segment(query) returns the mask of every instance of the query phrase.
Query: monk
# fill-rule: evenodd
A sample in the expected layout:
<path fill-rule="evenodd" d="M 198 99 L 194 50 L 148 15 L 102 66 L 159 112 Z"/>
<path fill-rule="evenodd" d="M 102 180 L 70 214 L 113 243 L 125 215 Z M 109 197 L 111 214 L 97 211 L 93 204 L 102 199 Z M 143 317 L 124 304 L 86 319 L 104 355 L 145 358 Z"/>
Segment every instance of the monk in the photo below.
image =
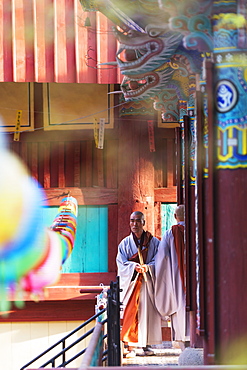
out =
<path fill-rule="evenodd" d="M 161 318 L 154 304 L 154 291 L 155 273 L 154 266 L 155 256 L 158 250 L 159 240 L 143 229 L 145 221 L 143 212 L 136 211 L 131 214 L 130 219 L 130 227 L 131 231 L 130 235 L 123 239 L 118 246 L 118 252 L 116 260 L 120 279 L 120 290 L 121 288 L 120 299 L 123 304 L 123 321 L 121 333 L 121 339 L 125 344 L 129 346 L 129 354 L 125 357 L 135 357 L 134 347 L 143 347 L 143 355 L 154 355 L 150 345 L 162 343 L 161 326 Z"/>
<path fill-rule="evenodd" d="M 178 224 L 172 226 L 171 229 L 166 231 L 160 243 L 158 252 L 155 257 L 156 284 L 155 285 L 155 304 L 162 318 L 170 317 L 171 323 L 171 332 L 172 336 L 171 341 L 180 342 L 180 347 L 184 350 L 185 342 L 189 342 L 189 332 L 188 315 L 186 312 L 186 297 L 185 274 L 185 255 L 184 232 L 185 221 L 184 220 L 184 205 L 179 205 L 175 210 L 174 216 Z"/>

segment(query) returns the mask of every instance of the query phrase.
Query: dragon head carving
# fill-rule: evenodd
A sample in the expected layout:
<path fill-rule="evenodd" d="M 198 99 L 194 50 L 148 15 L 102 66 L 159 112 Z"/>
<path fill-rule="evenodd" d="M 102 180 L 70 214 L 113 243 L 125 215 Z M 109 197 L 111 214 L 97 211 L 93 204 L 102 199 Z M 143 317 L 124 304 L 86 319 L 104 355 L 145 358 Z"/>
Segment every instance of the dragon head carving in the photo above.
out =
<path fill-rule="evenodd" d="M 114 32 L 120 44 L 116 57 L 120 70 L 123 75 L 141 74 L 149 71 L 153 71 L 164 65 L 175 53 L 181 43 L 183 36 L 179 33 L 170 31 L 165 27 L 150 25 L 146 27 L 147 33 L 143 33 L 135 30 L 131 30 L 127 32 L 122 32 L 114 28 Z"/>
<path fill-rule="evenodd" d="M 174 70 L 167 64 L 163 70 L 158 72 L 152 71 L 144 73 L 140 75 L 137 74 L 133 75 L 125 75 L 123 81 L 121 85 L 121 89 L 124 95 L 125 101 L 136 100 L 143 100 L 147 99 L 151 97 L 159 91 L 163 90 L 168 82 L 171 80 Z"/>

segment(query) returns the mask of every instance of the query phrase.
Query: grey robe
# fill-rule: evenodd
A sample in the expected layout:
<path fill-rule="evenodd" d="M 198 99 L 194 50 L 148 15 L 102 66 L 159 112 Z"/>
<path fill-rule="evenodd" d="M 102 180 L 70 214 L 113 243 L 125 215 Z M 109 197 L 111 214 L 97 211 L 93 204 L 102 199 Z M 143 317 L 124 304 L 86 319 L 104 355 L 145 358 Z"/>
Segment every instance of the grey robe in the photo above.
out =
<path fill-rule="evenodd" d="M 157 238 L 153 237 L 150 242 L 146 262 L 148 266 L 148 272 L 146 273 L 147 281 L 146 283 L 143 278 L 140 294 L 140 302 L 138 310 L 138 343 L 132 343 L 136 346 L 143 347 L 147 345 L 158 344 L 162 342 L 161 327 L 161 318 L 154 304 L 154 289 L 155 275 L 154 258 L 159 246 L 159 241 Z M 120 300 L 123 304 L 122 317 L 125 308 L 132 292 L 137 278 L 139 274 L 137 273 L 134 281 L 131 280 L 135 270 L 136 262 L 129 261 L 128 259 L 138 252 L 132 233 L 122 240 L 118 247 L 118 252 L 116 261 L 118 269 L 118 274 L 120 278 L 120 287 L 122 291 L 120 294 Z"/>
<path fill-rule="evenodd" d="M 186 306 L 186 300 L 185 293 L 183 289 L 178 264 L 178 260 L 172 230 L 166 231 L 160 243 L 158 252 L 155 257 L 156 280 L 155 289 L 155 300 L 156 306 L 160 314 L 164 318 L 170 315 L 172 334 L 172 340 L 179 341 L 184 341 L 189 340 L 188 336 L 189 326 L 187 322 L 185 304 Z M 183 221 L 178 223 L 184 225 Z"/>

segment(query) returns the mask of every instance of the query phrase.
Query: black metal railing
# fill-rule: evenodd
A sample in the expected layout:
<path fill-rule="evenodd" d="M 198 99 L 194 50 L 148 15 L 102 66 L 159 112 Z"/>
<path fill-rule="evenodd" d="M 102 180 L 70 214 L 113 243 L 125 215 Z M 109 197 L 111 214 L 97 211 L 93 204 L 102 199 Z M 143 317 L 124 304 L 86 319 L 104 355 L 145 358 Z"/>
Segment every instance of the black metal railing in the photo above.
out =
<path fill-rule="evenodd" d="M 100 321 L 103 326 L 107 323 L 107 333 L 103 337 L 103 341 L 106 340 L 106 351 L 101 352 L 102 358 L 101 362 L 105 362 L 109 366 L 120 366 L 121 359 L 120 338 L 120 312 L 119 289 L 119 279 L 117 276 L 117 282 L 110 282 L 110 289 L 107 290 L 107 307 L 101 310 L 85 322 L 72 331 L 60 340 L 37 356 L 19 369 L 24 370 L 32 364 L 41 359 L 51 351 L 60 346 L 62 348 L 58 353 L 42 364 L 39 368 L 44 368 L 49 365 L 53 368 L 59 368 L 64 367 L 86 352 L 87 347 L 77 353 L 72 357 L 66 359 L 66 355 L 68 355 L 68 351 L 80 342 L 92 334 L 95 328 L 93 327 L 66 347 L 66 341 L 79 331 L 83 329 L 94 320 L 102 318 L 105 312 L 107 313 L 107 318 Z M 60 365 L 57 364 L 60 359 Z"/>
<path fill-rule="evenodd" d="M 119 277 L 117 277 L 117 282 L 111 282 L 110 288 L 108 291 L 107 315 L 108 319 L 107 324 L 107 333 L 108 339 L 107 337 L 108 349 L 108 366 L 120 366 L 121 362 L 120 336 L 120 309 L 119 286 Z"/>

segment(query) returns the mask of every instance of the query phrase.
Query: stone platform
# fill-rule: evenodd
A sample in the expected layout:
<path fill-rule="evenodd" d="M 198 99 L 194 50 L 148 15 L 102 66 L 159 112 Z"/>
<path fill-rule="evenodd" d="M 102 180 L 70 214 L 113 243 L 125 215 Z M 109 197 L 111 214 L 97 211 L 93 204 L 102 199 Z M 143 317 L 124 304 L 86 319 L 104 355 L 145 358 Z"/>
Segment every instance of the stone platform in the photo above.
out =
<path fill-rule="evenodd" d="M 151 346 L 154 352 L 154 356 L 142 356 L 142 349 L 136 349 L 136 357 L 132 358 L 123 358 L 122 362 L 122 366 L 178 366 L 178 359 L 182 351 L 178 348 L 173 348 L 171 342 L 163 342 L 162 345 Z"/>
<path fill-rule="evenodd" d="M 135 349 L 136 355 L 134 358 L 122 358 L 122 366 L 170 366 L 168 367 L 177 366 L 199 366 L 203 365 L 203 349 L 186 347 L 182 350 L 176 342 L 164 342 L 160 345 L 152 346 L 152 350 L 154 351 L 154 355 L 150 356 L 143 356 L 143 350 L 138 348 Z"/>

